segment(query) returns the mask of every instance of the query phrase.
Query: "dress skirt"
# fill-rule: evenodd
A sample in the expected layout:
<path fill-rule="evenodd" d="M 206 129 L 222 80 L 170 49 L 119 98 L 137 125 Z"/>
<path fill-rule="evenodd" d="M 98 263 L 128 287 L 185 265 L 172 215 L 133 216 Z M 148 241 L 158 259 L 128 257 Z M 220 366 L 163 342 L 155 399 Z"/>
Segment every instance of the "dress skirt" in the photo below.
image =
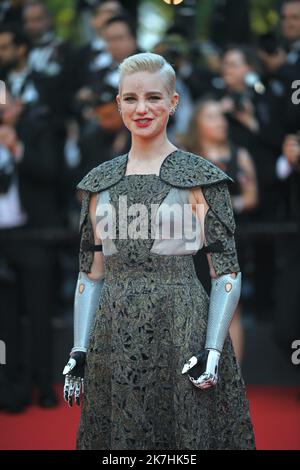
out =
<path fill-rule="evenodd" d="M 230 337 L 226 339 L 219 363 L 219 379 L 216 386 L 206 390 L 201 390 L 193 385 L 186 374 L 182 374 L 183 365 L 192 355 L 204 348 L 209 304 L 209 298 L 196 275 L 192 255 L 178 256 L 165 256 L 149 253 L 142 263 L 127 264 L 116 254 L 104 257 L 106 277 L 89 342 L 85 375 L 85 386 L 80 424 L 77 436 L 77 449 L 123 450 L 128 449 L 161 450 L 236 449 L 255 449 L 254 437 L 245 388 L 240 369 L 234 354 Z"/>

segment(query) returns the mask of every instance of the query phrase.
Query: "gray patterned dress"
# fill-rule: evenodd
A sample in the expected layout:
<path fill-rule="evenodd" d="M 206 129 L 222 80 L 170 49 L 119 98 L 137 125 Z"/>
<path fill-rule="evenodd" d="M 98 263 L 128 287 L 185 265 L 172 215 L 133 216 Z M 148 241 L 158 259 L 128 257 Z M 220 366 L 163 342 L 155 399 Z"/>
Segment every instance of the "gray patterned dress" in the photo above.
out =
<path fill-rule="evenodd" d="M 209 207 L 205 220 L 205 236 L 210 248 L 215 271 L 219 275 L 239 270 L 234 238 L 235 224 L 227 184 L 231 180 L 226 174 L 203 158 L 177 149 L 168 155 L 162 163 L 159 174 L 125 175 L 129 154 L 122 155 L 100 165 L 87 174 L 77 187 L 83 191 L 81 219 L 80 271 L 90 272 L 93 254 L 87 247 L 94 243 L 91 223 L 88 212 L 91 193 L 97 193 L 97 218 L 104 203 L 108 203 L 117 211 L 115 238 L 103 239 L 103 251 L 105 267 L 105 282 L 90 336 L 85 374 L 85 387 L 80 424 L 77 437 L 77 448 L 110 450 L 139 449 L 149 450 L 164 449 L 178 450 L 219 449 L 255 449 L 255 441 L 243 379 L 234 354 L 230 337 L 226 339 L 219 367 L 219 380 L 216 386 L 204 391 L 195 387 L 181 371 L 186 360 L 204 347 L 209 303 L 209 299 L 195 273 L 193 255 L 204 245 L 200 236 L 190 244 L 182 239 L 153 236 L 164 223 L 166 207 L 174 203 L 179 207 L 188 202 L 188 189 L 201 186 Z M 120 196 L 127 197 L 127 204 L 142 204 L 148 208 L 155 207 L 155 214 L 149 210 L 142 220 L 148 223 L 148 238 L 126 238 L 119 237 L 122 227 L 118 222 L 121 210 L 118 206 Z M 174 225 L 179 217 L 175 210 Z M 187 221 L 186 234 L 191 228 Z M 128 214 L 127 223 L 132 222 Z"/>

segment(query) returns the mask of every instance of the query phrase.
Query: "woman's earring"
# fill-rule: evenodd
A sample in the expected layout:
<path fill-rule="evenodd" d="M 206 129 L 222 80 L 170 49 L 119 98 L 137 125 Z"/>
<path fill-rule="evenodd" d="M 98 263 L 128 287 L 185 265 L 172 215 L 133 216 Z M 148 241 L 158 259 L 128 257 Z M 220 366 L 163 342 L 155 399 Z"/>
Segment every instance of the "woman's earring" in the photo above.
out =
<path fill-rule="evenodd" d="M 118 107 L 118 111 L 120 114 L 121 116 L 122 114 L 121 108 L 119 105 Z"/>
<path fill-rule="evenodd" d="M 170 111 L 170 115 L 174 115 L 176 111 L 177 105 L 173 107 L 172 107 Z"/>

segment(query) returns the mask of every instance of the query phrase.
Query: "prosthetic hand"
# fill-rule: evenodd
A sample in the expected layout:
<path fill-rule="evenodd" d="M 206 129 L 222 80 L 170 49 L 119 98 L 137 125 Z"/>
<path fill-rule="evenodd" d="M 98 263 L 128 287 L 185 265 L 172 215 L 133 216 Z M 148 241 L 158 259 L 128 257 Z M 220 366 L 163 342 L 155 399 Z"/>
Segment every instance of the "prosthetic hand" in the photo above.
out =
<path fill-rule="evenodd" d="M 212 280 L 212 284 L 208 317 L 207 333 L 206 338 L 205 349 L 197 354 L 191 357 L 182 370 L 182 374 L 188 373 L 189 378 L 194 385 L 201 389 L 206 389 L 216 384 L 218 379 L 218 366 L 220 355 L 222 351 L 225 339 L 228 332 L 231 321 L 239 300 L 241 288 L 241 274 L 239 271 L 234 279 L 231 274 L 226 274 Z"/>
<path fill-rule="evenodd" d="M 75 395 L 75 403 L 80 406 L 80 394 L 84 392 L 83 384 L 85 363 L 87 347 L 90 331 L 101 296 L 101 292 L 104 284 L 104 278 L 96 281 L 90 280 L 85 273 L 80 272 L 78 278 L 75 294 L 74 305 L 74 346 L 71 351 L 69 361 L 63 371 L 63 375 L 65 375 L 64 398 L 68 403 L 72 407 L 74 393 Z"/>
<path fill-rule="evenodd" d="M 68 363 L 63 370 L 63 374 L 67 376 L 65 377 L 64 392 L 64 398 L 68 403 L 71 407 L 73 403 L 73 396 L 75 396 L 75 401 L 76 405 L 80 406 L 80 395 L 81 391 L 84 392 L 84 381 L 83 383 L 84 375 L 84 370 L 86 355 L 84 352 L 76 351 L 78 352 L 71 353 L 70 358 Z"/>

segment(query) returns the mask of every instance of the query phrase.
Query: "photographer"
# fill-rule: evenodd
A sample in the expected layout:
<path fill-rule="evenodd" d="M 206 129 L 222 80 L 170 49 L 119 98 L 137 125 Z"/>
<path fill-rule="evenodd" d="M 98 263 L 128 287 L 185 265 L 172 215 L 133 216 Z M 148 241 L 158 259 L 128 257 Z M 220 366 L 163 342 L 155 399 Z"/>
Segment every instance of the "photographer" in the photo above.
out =
<path fill-rule="evenodd" d="M 224 52 L 222 58 L 222 69 L 223 89 L 219 89 L 219 94 L 229 127 L 229 138 L 237 146 L 246 148 L 252 157 L 256 168 L 259 194 L 259 204 L 251 219 L 261 222 L 272 221 L 277 218 L 278 196 L 278 182 L 275 171 L 276 156 L 281 153 L 281 145 L 283 132 L 281 123 L 278 119 L 279 101 L 270 102 L 266 90 L 256 72 L 256 62 L 251 49 L 238 46 L 230 46 Z M 256 298 L 258 302 L 256 308 L 260 316 L 265 316 L 270 311 L 273 299 L 265 293 L 272 292 L 272 288 L 274 268 L 274 245 L 271 239 L 265 240 L 256 240 L 254 249 L 255 283 Z"/>
<path fill-rule="evenodd" d="M 238 144 L 246 147 L 255 160 L 260 177 L 264 177 L 264 184 L 266 178 L 271 178 L 275 175 L 274 171 L 275 157 L 280 150 L 283 136 L 283 132 L 281 124 L 276 113 L 280 108 L 280 101 L 271 101 L 267 88 L 262 82 L 256 71 L 257 64 L 256 57 L 251 49 L 245 47 L 235 46 L 230 46 L 224 52 L 222 58 L 222 68 L 223 89 L 220 89 L 221 101 L 223 110 L 226 114 L 229 124 L 231 139 Z M 273 173 L 266 174 L 266 163 L 273 164 Z"/>
<path fill-rule="evenodd" d="M 0 124 L 0 234 L 1 238 L 0 247 L 0 325 L 1 337 L 8 346 L 7 351 L 7 365 L 0 370 L 0 408 L 15 412 L 22 410 L 25 398 L 19 382 L 19 361 L 21 345 L 18 334 L 19 314 L 16 304 L 17 300 L 17 280 L 10 253 L 13 244 L 9 240 L 12 234 L 23 228 L 27 219 L 27 215 L 23 209 L 19 190 L 18 165 L 23 157 L 23 144 L 19 141 L 13 126 Z"/>
<path fill-rule="evenodd" d="M 54 298 L 55 247 L 40 236 L 31 239 L 32 230 L 37 229 L 51 230 L 56 224 L 59 216 L 55 205 L 57 172 L 52 150 L 51 139 L 47 130 L 35 129 L 35 132 L 27 132 L 26 139 L 19 129 L 21 118 L 17 104 L 8 104 L 2 110 L 2 124 L 0 137 L 4 147 L 14 158 L 13 164 L 17 162 L 18 174 L 12 173 L 10 182 L 6 181 L 7 190 L 2 196 L 0 220 L 0 258 L 3 269 L 0 278 L 0 291 L 1 331 L 5 331 L 6 342 L 8 346 L 7 379 L 0 389 L 0 408 L 13 412 L 19 412 L 32 402 L 32 390 L 35 385 L 38 389 L 38 402 L 40 406 L 47 407 L 55 406 L 57 401 L 52 385 L 52 339 L 51 318 L 55 309 Z M 49 349 L 49 360 L 45 363 L 42 352 L 45 348 Z M 19 141 L 15 129 L 10 126 L 14 121 L 24 146 Z M 25 329 L 22 319 L 26 319 Z M 25 127 L 31 126 L 28 120 Z M 24 152 L 20 153 L 23 146 Z M 25 211 L 26 219 L 23 215 Z"/>
<path fill-rule="evenodd" d="M 0 66 L 6 70 L 6 104 L 1 106 L 1 122 L 6 148 L 14 142 L 13 135 L 22 142 L 24 150 L 22 158 L 18 161 L 18 186 L 14 185 L 4 196 L 5 219 L 7 223 L 3 224 L 3 214 L 1 214 L 1 231 L 0 258 L 2 259 L 3 275 L 0 281 L 0 310 L 4 313 L 1 319 L 8 338 L 7 345 L 17 344 L 18 348 L 15 352 L 12 346 L 8 346 L 9 379 L 0 389 L 0 407 L 8 411 L 20 411 L 32 401 L 32 387 L 38 386 L 38 403 L 44 407 L 56 406 L 57 400 L 52 385 L 52 333 L 51 320 L 56 307 L 55 302 L 57 271 L 57 246 L 46 237 L 52 230 L 62 226 L 65 218 L 64 207 L 58 200 L 64 200 L 65 189 L 62 176 L 63 161 L 61 151 L 61 138 L 47 105 L 41 98 L 39 86 L 29 67 L 28 58 L 28 42 L 25 35 L 14 28 L 4 27 L 0 31 Z M 26 214 L 26 222 L 20 225 L 16 210 L 20 205 Z M 49 352 L 49 359 L 45 365 L 42 352 L 46 348 Z M 16 338 L 21 331 L 20 342 L 10 338 Z M 24 318 L 27 322 L 25 332 L 22 322 Z M 40 231 L 38 236 L 33 234 Z"/>
<path fill-rule="evenodd" d="M 300 139 L 299 133 L 286 135 L 283 144 L 282 153 L 277 162 L 277 175 L 286 184 L 286 196 L 285 200 L 286 212 L 286 217 L 288 221 L 297 223 L 298 227 L 298 233 L 289 233 L 281 236 L 278 240 L 277 250 L 278 260 L 278 273 L 276 293 L 277 297 L 274 321 L 274 331 L 275 337 L 278 343 L 283 349 L 286 359 L 289 360 L 290 356 L 290 350 L 292 341 L 300 336 L 300 321 L 299 313 L 300 293 L 299 289 L 300 267 L 300 238 L 299 234 L 300 212 Z"/>
<path fill-rule="evenodd" d="M 295 134 L 299 128 L 300 112 L 300 106 L 295 105 L 292 98 L 293 87 L 293 82 L 299 79 L 300 75 L 300 0 L 286 0 L 282 2 L 281 13 L 281 33 L 287 53 L 285 61 L 280 70 L 280 74 L 286 86 L 287 94 L 286 104 L 284 113 L 285 127 L 285 134 Z"/>
<path fill-rule="evenodd" d="M 93 38 L 86 44 L 77 51 L 75 59 L 76 77 L 74 77 L 76 90 L 75 103 L 77 109 L 83 105 L 91 98 L 93 93 L 91 87 L 95 79 L 95 75 L 98 77 L 102 70 L 111 65 L 113 59 L 106 49 L 106 44 L 102 34 L 105 23 L 114 16 L 122 13 L 121 5 L 116 1 L 111 1 L 100 4 L 96 3 L 90 9 L 89 30 L 92 34 Z"/>
<path fill-rule="evenodd" d="M 20 202 L 16 168 L 16 164 L 20 161 L 23 156 L 23 148 L 22 144 L 18 139 L 15 130 L 9 126 L 0 126 L 0 229 L 7 226 L 14 226 L 21 225 L 25 220 L 25 215 L 22 211 Z"/>

